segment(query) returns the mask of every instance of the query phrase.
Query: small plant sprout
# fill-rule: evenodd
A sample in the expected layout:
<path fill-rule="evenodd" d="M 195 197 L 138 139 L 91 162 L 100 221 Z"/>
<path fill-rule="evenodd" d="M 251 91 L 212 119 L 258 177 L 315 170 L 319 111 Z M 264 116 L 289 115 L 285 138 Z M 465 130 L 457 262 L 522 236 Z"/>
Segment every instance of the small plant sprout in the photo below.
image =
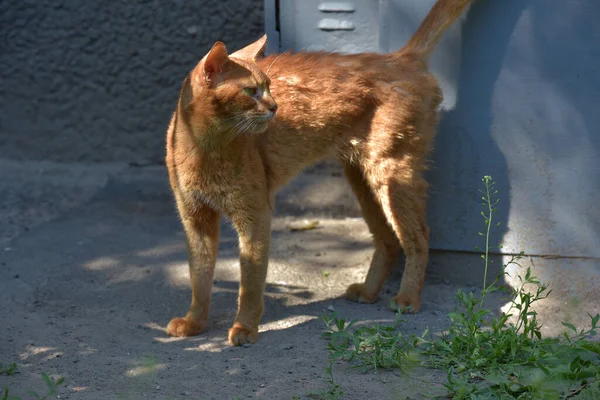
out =
<path fill-rule="evenodd" d="M 18 373 L 18 369 L 17 364 L 13 362 L 12 364 L 6 365 L 0 363 L 0 375 L 4 375 L 9 376 Z"/>
<path fill-rule="evenodd" d="M 58 387 L 64 382 L 64 378 L 61 377 L 55 380 L 50 377 L 44 372 L 42 372 L 41 377 L 45 384 L 47 389 L 46 393 L 42 395 L 34 391 L 30 390 L 27 393 L 30 397 L 36 400 L 48 400 L 52 398 L 56 398 L 57 392 Z M 9 388 L 6 388 L 2 391 L 0 391 L 0 400 L 24 400 L 23 397 L 10 395 Z M 14 366 L 12 373 L 16 370 L 16 364 L 14 363 L 9 366 L 10 367 Z M 0 365 L 3 369 L 2 370 L 3 373 L 5 371 L 4 367 Z"/>

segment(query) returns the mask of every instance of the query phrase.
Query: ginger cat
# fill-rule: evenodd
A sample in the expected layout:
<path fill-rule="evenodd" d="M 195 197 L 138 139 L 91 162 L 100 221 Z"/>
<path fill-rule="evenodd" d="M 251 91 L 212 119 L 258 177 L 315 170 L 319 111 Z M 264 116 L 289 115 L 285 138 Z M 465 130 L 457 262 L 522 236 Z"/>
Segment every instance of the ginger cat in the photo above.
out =
<path fill-rule="evenodd" d="M 472 0 L 438 0 L 405 47 L 395 53 L 342 55 L 319 52 L 287 53 L 263 57 L 267 36 L 229 55 L 224 44 L 218 41 L 185 79 L 167 134 L 166 160 L 170 181 L 187 239 L 192 291 L 191 307 L 185 317 L 171 320 L 166 330 L 170 336 L 194 336 L 203 330 L 208 318 L 219 237 L 219 221 L 221 213 L 230 219 L 239 235 L 241 277 L 237 315 L 229 334 L 229 343 L 236 345 L 257 341 L 259 323 L 264 307 L 263 295 L 267 270 L 273 205 L 276 192 L 305 167 L 329 156 L 336 156 L 343 164 L 347 178 L 360 204 L 364 218 L 373 236 L 375 250 L 365 282 L 352 284 L 345 293 L 350 300 L 369 303 L 376 300 L 381 287 L 401 249 L 406 253 L 406 263 L 400 289 L 393 301 L 402 309 L 418 312 L 428 256 L 429 233 L 425 211 L 427 185 L 423 175 L 438 120 L 438 110 L 442 97 L 437 81 L 428 70 L 427 60 L 442 34 L 463 12 Z"/>

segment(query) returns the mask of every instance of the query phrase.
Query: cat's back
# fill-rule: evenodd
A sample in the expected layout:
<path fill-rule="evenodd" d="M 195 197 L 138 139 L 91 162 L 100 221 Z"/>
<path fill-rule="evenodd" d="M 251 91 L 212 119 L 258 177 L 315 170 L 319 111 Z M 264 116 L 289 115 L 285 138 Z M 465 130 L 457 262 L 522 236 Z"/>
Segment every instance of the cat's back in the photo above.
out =
<path fill-rule="evenodd" d="M 343 121 L 348 118 L 355 118 L 366 112 L 375 105 L 375 99 L 373 91 L 373 85 L 369 78 L 358 72 L 348 65 L 344 65 L 345 57 L 341 55 L 321 52 L 301 52 L 299 53 L 285 53 L 266 57 L 258 61 L 259 66 L 271 79 L 270 89 L 279 106 L 278 116 L 297 121 L 304 115 L 311 115 L 310 120 L 317 125 L 326 125 L 332 121 Z"/>
<path fill-rule="evenodd" d="M 278 103 L 282 112 L 288 111 L 309 113 L 313 115 L 320 110 L 327 110 L 327 114 L 330 118 L 339 119 L 346 115 L 358 116 L 385 102 L 401 100 L 400 96 L 412 101 L 429 97 L 441 97 L 437 80 L 429 71 L 425 62 L 408 54 L 388 54 L 366 53 L 345 55 L 336 53 L 318 52 L 300 52 L 272 55 L 258 61 L 260 67 L 271 78 L 271 92 Z"/>

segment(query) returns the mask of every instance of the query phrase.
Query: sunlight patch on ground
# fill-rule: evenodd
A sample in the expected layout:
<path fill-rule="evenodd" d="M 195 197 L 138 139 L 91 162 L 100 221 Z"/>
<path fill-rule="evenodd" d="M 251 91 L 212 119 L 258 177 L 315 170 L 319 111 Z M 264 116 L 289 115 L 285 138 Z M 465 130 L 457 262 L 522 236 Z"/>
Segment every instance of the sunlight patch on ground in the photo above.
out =
<path fill-rule="evenodd" d="M 223 338 L 212 338 L 206 343 L 199 344 L 198 346 L 185 348 L 186 351 L 206 352 L 215 353 L 222 352 L 224 349 L 232 347 L 227 343 L 227 340 Z"/>
<path fill-rule="evenodd" d="M 166 264 L 164 270 L 168 281 L 171 285 L 179 287 L 190 287 L 190 281 L 189 268 L 187 263 L 177 262 L 179 263 L 174 263 Z"/>
<path fill-rule="evenodd" d="M 166 332 L 166 326 L 162 326 L 156 323 L 152 322 L 148 322 L 144 324 L 143 325 L 143 326 L 156 331 L 162 332 Z"/>
<path fill-rule="evenodd" d="M 312 320 L 317 319 L 315 316 L 309 315 L 295 315 L 286 318 L 261 324 L 259 332 L 265 332 L 273 330 L 278 330 L 287 329 L 291 327 L 305 323 Z"/>
<path fill-rule="evenodd" d="M 126 376 L 131 377 L 137 377 L 150 374 L 156 372 L 160 370 L 166 369 L 167 365 L 163 364 L 156 363 L 149 361 L 141 365 L 133 368 L 126 371 Z"/>
<path fill-rule="evenodd" d="M 43 361 L 47 361 L 60 357 L 65 353 L 62 352 L 56 352 L 52 353 L 43 358 Z"/>
<path fill-rule="evenodd" d="M 161 343 L 168 343 L 182 341 L 189 339 L 185 337 L 173 337 L 169 336 L 167 337 L 155 337 L 154 340 Z"/>
<path fill-rule="evenodd" d="M 390 325 L 394 325 L 395 321 L 395 314 L 391 314 L 391 318 L 368 319 L 357 321 L 355 325 L 357 327 L 365 326 L 382 325 L 388 326 Z M 398 316 L 400 321 L 404 321 L 406 320 L 402 315 Z M 399 322 L 401 327 L 403 322 Z M 389 313 L 392 313 L 391 309 Z M 349 322 L 351 321 L 346 321 Z"/>
<path fill-rule="evenodd" d="M 156 246 L 149 249 L 139 251 L 135 254 L 140 257 L 151 258 L 162 257 L 171 255 L 175 253 L 182 253 L 185 249 L 185 245 L 182 243 L 174 243 L 176 244 L 171 244 Z"/>
<path fill-rule="evenodd" d="M 95 354 L 99 351 L 97 349 L 85 344 L 80 344 L 81 349 L 82 348 L 79 352 L 80 355 L 90 355 Z"/>
<path fill-rule="evenodd" d="M 147 278 L 148 275 L 152 273 L 152 270 L 148 268 L 142 268 L 135 266 L 128 265 L 127 268 L 121 268 L 122 272 L 121 274 L 111 279 L 107 280 L 107 284 L 117 284 L 121 283 L 141 281 Z"/>
<path fill-rule="evenodd" d="M 56 350 L 56 347 L 37 346 L 33 345 L 28 345 L 25 352 L 21 353 L 19 357 L 21 361 L 25 361 L 32 357 L 46 353 Z M 55 352 L 43 358 L 46 360 L 54 358 L 58 355 L 62 355 L 62 352 Z"/>
<path fill-rule="evenodd" d="M 85 268 L 90 270 L 97 271 L 108 269 L 116 266 L 119 262 L 118 260 L 112 257 L 101 257 L 83 264 Z"/>
<path fill-rule="evenodd" d="M 187 262 L 177 262 L 175 263 L 168 263 L 164 265 L 164 272 L 169 283 L 174 286 L 177 287 L 189 288 L 190 284 L 189 266 Z M 239 261 L 232 258 L 220 258 L 217 262 L 214 278 L 215 281 L 239 281 Z"/>

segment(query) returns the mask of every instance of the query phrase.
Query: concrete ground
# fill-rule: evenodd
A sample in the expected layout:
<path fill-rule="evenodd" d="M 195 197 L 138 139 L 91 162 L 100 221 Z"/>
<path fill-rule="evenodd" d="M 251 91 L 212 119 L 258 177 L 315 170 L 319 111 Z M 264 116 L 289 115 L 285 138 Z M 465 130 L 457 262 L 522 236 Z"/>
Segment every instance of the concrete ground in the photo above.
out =
<path fill-rule="evenodd" d="M 305 172 L 278 197 L 266 296 L 266 308 L 258 343 L 249 347 L 229 347 L 225 336 L 235 314 L 239 272 L 236 235 L 224 221 L 209 324 L 200 336 L 182 339 L 166 337 L 165 328 L 171 318 L 186 313 L 190 292 L 183 233 L 176 215 L 164 167 L 137 167 L 119 164 L 76 165 L 28 162 L 1 161 L 0 203 L 0 363 L 17 362 L 19 374 L 0 377 L 0 388 L 9 387 L 11 394 L 20 395 L 31 389 L 42 391 L 41 371 L 66 380 L 59 393 L 61 399 L 225 399 L 250 398 L 281 399 L 306 398 L 310 392 L 327 388 L 325 373 L 328 357 L 325 340 L 319 337 L 324 327 L 320 317 L 329 310 L 335 310 L 343 317 L 367 323 L 393 323 L 395 316 L 386 305 L 399 286 L 400 270 L 387 282 L 379 302 L 369 305 L 351 303 L 342 298 L 347 285 L 363 279 L 371 256 L 370 236 L 338 168 L 326 163 Z M 481 279 L 479 264 L 466 264 L 453 254 L 432 254 L 420 314 L 407 316 L 403 329 L 408 333 L 443 330 L 457 289 L 475 290 Z M 444 375 L 429 371 L 409 376 L 397 371 L 365 374 L 343 362 L 335 365 L 334 376 L 345 392 L 345 399 L 379 398 L 426 399 L 443 392 Z M 319 219 L 319 229 L 293 232 L 288 227 L 305 219 Z"/>

